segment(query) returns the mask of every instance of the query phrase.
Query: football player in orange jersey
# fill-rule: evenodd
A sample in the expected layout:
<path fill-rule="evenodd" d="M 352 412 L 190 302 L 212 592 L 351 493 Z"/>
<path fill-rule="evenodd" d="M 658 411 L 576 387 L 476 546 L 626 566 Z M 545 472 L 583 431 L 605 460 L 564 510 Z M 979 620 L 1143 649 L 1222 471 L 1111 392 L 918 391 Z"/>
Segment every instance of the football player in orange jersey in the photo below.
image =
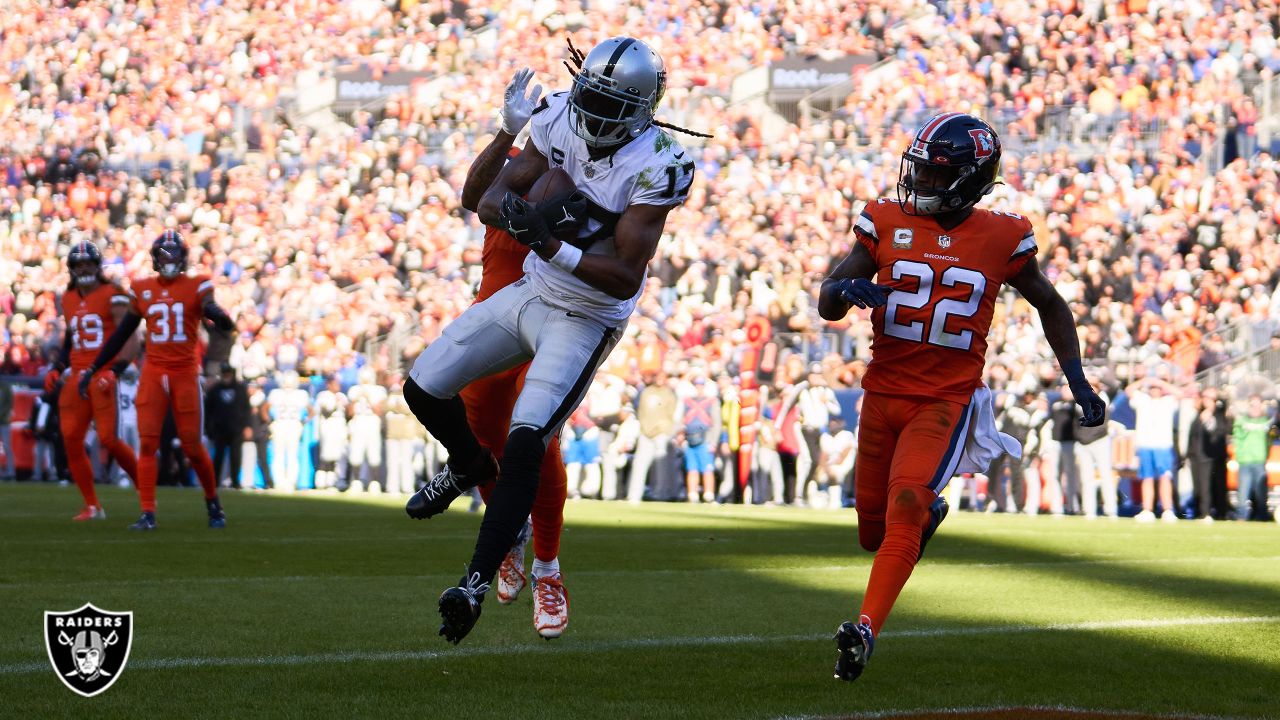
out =
<path fill-rule="evenodd" d="M 146 348 L 136 403 L 140 440 L 137 483 L 142 513 L 130 530 L 155 530 L 155 491 L 160 434 L 168 411 L 172 408 L 181 445 L 203 488 L 211 528 L 224 528 L 226 518 L 217 495 L 212 461 L 202 441 L 203 423 L 203 393 L 199 377 L 198 330 L 203 318 L 223 331 L 234 329 L 234 320 L 213 300 L 211 280 L 206 276 L 186 275 L 188 249 L 180 233 L 167 229 L 153 243 L 151 254 L 157 275 L 134 282 L 128 312 L 94 361 L 94 368 L 106 365 L 145 319 L 147 323 Z"/>
<path fill-rule="evenodd" d="M 71 474 L 84 499 L 84 509 L 73 519 L 80 521 L 106 518 L 96 495 L 92 467 L 84 444 L 90 421 L 95 423 L 100 443 L 132 479 L 137 480 L 137 461 L 132 449 L 117 437 L 117 406 L 115 373 L 92 365 L 93 359 L 124 316 L 128 301 L 127 291 L 107 280 L 102 271 L 102 255 L 94 243 L 82 241 L 73 246 L 68 256 L 68 269 L 72 279 L 69 288 L 62 298 L 62 308 L 67 327 L 61 356 L 45 378 L 46 390 L 52 390 L 68 364 L 72 370 L 59 395 L 60 424 Z M 86 388 L 78 396 L 76 387 Z"/>
<path fill-rule="evenodd" d="M 524 547 L 532 531 L 535 559 L 532 569 L 534 583 L 534 629 L 544 638 L 560 637 L 567 626 L 568 596 L 561 579 L 558 557 L 567 484 L 558 433 L 550 440 L 543 460 L 531 518 L 500 566 L 497 598 L 501 604 L 512 604 L 525 586 Z M 502 127 L 471 165 L 462 190 L 462 207 L 475 212 L 478 203 L 508 159 L 519 154 L 513 144 L 538 103 L 541 86 L 525 92 L 533 71 L 520 70 L 506 89 Z M 530 364 L 526 362 L 509 370 L 472 382 L 461 391 L 469 422 L 478 441 L 500 461 L 510 427 L 511 416 Z M 486 227 L 482 258 L 482 278 L 475 302 L 483 300 L 524 276 L 523 263 L 530 250 L 496 227 Z M 414 518 L 427 517 L 422 498 L 416 495 L 405 509 Z M 481 484 L 480 491 L 487 501 L 494 483 Z"/>
<path fill-rule="evenodd" d="M 1086 380 L 1081 364 L 1075 321 L 1069 308 L 1038 267 L 1032 223 L 1017 214 L 973 208 L 999 181 L 1001 146 L 996 132 L 983 120 L 964 113 L 943 113 L 930 118 L 901 157 L 897 197 L 869 203 L 855 224 L 855 245 L 822 285 L 818 310 L 826 320 L 841 320 L 853 306 L 873 309 L 872 359 L 863 382 L 866 393 L 860 422 L 856 496 L 860 545 L 876 554 L 857 623 L 843 622 L 836 634 L 838 657 L 834 675 L 847 682 L 858 678 L 872 653 L 874 642 L 895 601 L 948 509 L 939 494 L 956 470 L 970 430 L 974 393 L 979 387 L 996 294 L 1005 282 L 1016 289 L 1037 309 L 1048 341 L 1083 412 L 1082 425 L 1097 426 L 1103 421 L 1105 405 Z"/>

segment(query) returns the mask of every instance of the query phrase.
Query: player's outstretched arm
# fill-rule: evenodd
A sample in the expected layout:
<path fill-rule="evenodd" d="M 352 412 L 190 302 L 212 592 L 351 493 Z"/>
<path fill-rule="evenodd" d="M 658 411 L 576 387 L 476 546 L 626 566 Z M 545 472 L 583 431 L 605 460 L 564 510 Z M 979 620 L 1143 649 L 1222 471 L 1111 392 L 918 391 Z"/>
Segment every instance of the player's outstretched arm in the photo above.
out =
<path fill-rule="evenodd" d="M 866 247 L 856 242 L 848 256 L 841 261 L 821 285 L 818 307 L 820 316 L 827 321 L 837 321 L 843 319 L 854 305 L 861 308 L 882 306 L 886 301 L 890 287 L 870 282 L 878 271 L 878 264 Z"/>
<path fill-rule="evenodd" d="M 1082 410 L 1081 424 L 1090 427 L 1101 425 L 1105 418 L 1105 404 L 1085 378 L 1081 361 L 1076 324 L 1069 307 L 1040 269 L 1035 258 L 1030 258 L 1016 274 L 1007 281 L 1038 311 L 1045 335 L 1068 381 L 1071 391 Z"/>
<path fill-rule="evenodd" d="M 227 333 L 235 329 L 235 323 L 226 310 L 222 308 L 212 299 L 208 299 L 202 306 L 202 310 L 205 317 L 209 319 L 216 328 Z"/>
<path fill-rule="evenodd" d="M 499 130 L 492 141 L 483 149 L 473 162 L 468 171 L 461 194 L 461 204 L 463 208 L 472 212 L 478 212 L 479 203 L 487 190 L 492 184 L 505 164 L 515 139 L 514 135 Z"/>
<path fill-rule="evenodd" d="M 141 344 L 136 333 L 130 334 L 121 350 L 117 355 L 117 362 L 128 363 L 137 358 L 141 350 Z M 113 321 L 118 329 L 130 311 L 128 302 L 114 302 L 111 309 Z"/>
<path fill-rule="evenodd" d="M 483 193 L 476 207 L 476 211 L 482 223 L 507 230 L 500 218 L 502 200 L 509 191 L 519 197 L 527 193 L 537 179 L 549 169 L 548 159 L 529 142 L 519 155 L 508 163 L 498 172 L 497 176 Z"/>
<path fill-rule="evenodd" d="M 502 113 L 502 125 L 491 142 L 478 156 L 469 169 L 463 186 L 461 204 L 466 209 L 476 213 L 482 196 L 492 184 L 505 163 L 517 135 L 529 122 L 537 107 L 542 88 L 539 84 L 526 94 L 526 89 L 533 76 L 533 70 L 525 68 L 516 72 L 505 91 Z"/>

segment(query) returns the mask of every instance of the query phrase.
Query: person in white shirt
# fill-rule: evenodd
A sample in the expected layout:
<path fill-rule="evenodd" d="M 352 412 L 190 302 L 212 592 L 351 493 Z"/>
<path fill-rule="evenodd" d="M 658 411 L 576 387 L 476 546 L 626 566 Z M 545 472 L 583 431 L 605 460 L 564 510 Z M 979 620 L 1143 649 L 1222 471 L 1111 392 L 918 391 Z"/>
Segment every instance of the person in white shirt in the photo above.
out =
<path fill-rule="evenodd" d="M 120 375 L 117 387 L 117 399 L 119 406 L 117 435 L 125 444 L 130 446 L 136 454 L 140 446 L 140 439 L 138 431 L 136 400 L 138 389 L 139 372 L 136 366 L 131 365 Z M 119 466 L 115 464 L 114 479 L 120 487 L 128 487 L 132 484 L 126 473 Z"/>
<path fill-rule="evenodd" d="M 272 474 L 278 488 L 290 492 L 297 491 L 300 471 L 301 439 L 304 419 L 311 404 L 310 397 L 306 390 L 300 388 L 298 375 L 291 371 L 281 373 L 280 385 L 268 394 L 267 401 L 272 419 L 270 433 L 272 445 Z"/>
<path fill-rule="evenodd" d="M 1155 520 L 1154 508 L 1156 483 L 1163 512 L 1160 519 L 1167 521 L 1177 521 L 1172 479 L 1176 468 L 1175 427 L 1179 405 L 1176 388 L 1160 378 L 1149 376 L 1132 384 L 1125 389 L 1136 417 L 1134 434 L 1139 466 L 1138 476 L 1142 483 L 1142 510 L 1134 519 L 1140 522 L 1150 522 Z"/>
<path fill-rule="evenodd" d="M 619 476 L 627 466 L 628 459 L 634 452 L 641 434 L 640 425 L 632 405 L 625 403 L 620 407 L 619 420 L 611 441 L 606 445 L 602 445 L 604 467 L 614 469 L 612 473 L 606 472 L 603 476 L 602 500 L 618 500 Z"/>
<path fill-rule="evenodd" d="M 380 481 L 383 453 L 383 429 L 382 416 L 387 396 L 386 389 L 376 383 L 376 373 L 372 367 L 364 367 L 359 372 L 360 383 L 348 391 L 351 416 L 349 423 L 349 487 L 351 491 L 370 490 Z"/>
<path fill-rule="evenodd" d="M 819 441 L 820 455 L 818 482 L 819 486 L 826 484 L 827 508 L 838 509 L 843 506 L 843 488 L 853 468 L 856 451 L 856 438 L 852 432 L 846 429 L 844 419 L 836 414 L 830 417 L 828 429 L 821 436 Z"/>
<path fill-rule="evenodd" d="M 315 490 L 334 490 L 339 484 L 339 479 L 346 476 L 346 461 L 349 439 L 347 418 L 348 400 L 343 392 L 338 378 L 334 376 L 328 379 L 326 389 L 317 394 L 315 402 L 315 412 L 318 419 L 318 461 L 315 474 Z"/>

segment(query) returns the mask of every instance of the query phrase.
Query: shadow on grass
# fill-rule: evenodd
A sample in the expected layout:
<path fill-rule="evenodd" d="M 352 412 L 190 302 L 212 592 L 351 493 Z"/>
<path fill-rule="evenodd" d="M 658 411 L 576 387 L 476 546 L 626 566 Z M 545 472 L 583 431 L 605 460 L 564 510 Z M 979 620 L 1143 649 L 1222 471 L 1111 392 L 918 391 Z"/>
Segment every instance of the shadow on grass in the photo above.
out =
<path fill-rule="evenodd" d="M 107 523 L 73 527 L 65 518 L 66 493 L 0 487 L 0 606 L 0 696 L 12 717 L 80 716 L 80 704 L 49 671 L 5 672 L 6 668 L 45 661 L 39 620 L 42 610 L 76 608 L 83 600 L 137 612 L 136 667 L 93 705 L 106 716 L 217 714 L 250 717 L 418 717 L 751 718 L 962 706 L 1063 705 L 1097 709 L 1269 716 L 1280 679 L 1272 624 L 1091 631 L 982 632 L 1002 624 L 1009 602 L 1040 603 L 1045 614 L 1067 623 L 1089 618 L 1086 608 L 1065 605 L 1091 593 L 1136 606 L 1128 617 L 1219 615 L 1280 614 L 1280 589 L 1213 575 L 1214 568 L 1088 564 L 1076 553 L 1050 551 L 1023 540 L 940 533 L 900 603 L 866 676 L 851 686 L 829 678 L 834 654 L 828 634 L 854 611 L 871 558 L 856 547 L 853 514 L 818 521 L 790 511 L 750 510 L 742 528 L 720 521 L 703 523 L 684 508 L 574 505 L 564 539 L 564 561 L 574 603 L 572 630 L 557 644 L 541 643 L 530 630 L 528 597 L 507 609 L 490 602 L 476 630 L 457 651 L 434 636 L 433 596 L 456 577 L 473 544 L 479 517 L 453 511 L 426 524 L 409 521 L 397 506 L 299 496 L 228 496 L 232 524 L 224 534 L 202 528 L 198 493 L 163 493 L 162 530 L 147 538 L 126 535 L 121 511 Z M 202 668 L 147 669 L 146 661 L 202 656 L 243 658 L 247 664 Z M 254 657 L 330 655 L 292 664 L 248 664 Z M 378 660 L 334 661 L 332 653 L 405 652 Z M 109 494 L 107 507 L 129 506 L 129 493 Z M 1070 599 L 1053 593 L 1054 585 L 1075 588 Z M 963 567 L 966 562 L 1003 563 L 989 569 Z"/>

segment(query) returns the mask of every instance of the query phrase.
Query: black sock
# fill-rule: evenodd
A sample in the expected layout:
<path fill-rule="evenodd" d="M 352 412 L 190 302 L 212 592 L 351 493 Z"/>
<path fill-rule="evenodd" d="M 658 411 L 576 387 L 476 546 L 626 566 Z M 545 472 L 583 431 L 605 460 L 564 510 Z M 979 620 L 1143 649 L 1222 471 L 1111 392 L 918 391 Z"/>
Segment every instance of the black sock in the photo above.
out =
<path fill-rule="evenodd" d="M 546 449 L 542 436 L 532 428 L 520 427 L 512 431 L 505 446 L 499 479 L 488 501 L 468 574 L 479 573 L 481 582 L 491 582 L 532 510 L 538 488 L 541 466 Z"/>
<path fill-rule="evenodd" d="M 418 420 L 449 452 L 448 466 L 457 473 L 464 474 L 482 450 L 468 423 L 465 406 L 460 396 L 449 399 L 436 398 L 417 385 L 411 378 L 404 382 L 404 398 Z"/>

